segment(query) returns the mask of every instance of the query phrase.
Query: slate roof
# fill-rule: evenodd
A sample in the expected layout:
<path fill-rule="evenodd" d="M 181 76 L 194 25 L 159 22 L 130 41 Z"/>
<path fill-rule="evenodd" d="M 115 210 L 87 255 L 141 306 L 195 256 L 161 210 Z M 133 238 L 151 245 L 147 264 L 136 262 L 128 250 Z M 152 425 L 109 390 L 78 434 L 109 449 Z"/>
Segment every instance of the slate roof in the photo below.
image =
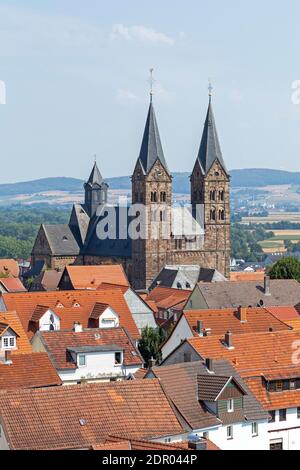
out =
<path fill-rule="evenodd" d="M 198 159 L 201 169 L 204 175 L 206 176 L 216 159 L 220 164 L 224 170 L 227 175 L 228 173 L 223 158 L 219 141 L 213 112 L 212 105 L 210 99 L 201 141 L 197 159 Z"/>
<path fill-rule="evenodd" d="M 12 363 L 8 365 L 0 361 L 0 390 L 24 388 L 28 388 L 45 387 L 59 385 L 62 383 L 55 369 L 52 365 L 46 353 L 34 352 L 36 353 L 16 354 L 11 354 Z"/>
<path fill-rule="evenodd" d="M 299 302 L 300 292 L 300 284 L 295 280 L 270 280 L 270 295 L 266 295 L 264 291 L 264 281 L 245 281 L 239 282 L 235 281 L 231 281 L 211 283 L 199 283 L 197 285 L 203 296 L 209 309 L 217 309 L 238 307 L 239 305 L 256 307 L 261 300 L 263 301 L 263 306 L 276 306 L 295 305 Z"/>
<path fill-rule="evenodd" d="M 148 174 L 154 164 L 158 159 L 168 174 L 169 172 L 165 159 L 163 151 L 158 128 L 154 108 L 151 100 L 149 108 L 145 127 L 143 137 L 142 143 L 139 156 L 139 160 L 145 173 Z"/>
<path fill-rule="evenodd" d="M 109 435 L 128 436 L 140 439 L 149 439 L 181 434 L 183 430 L 171 407 L 162 389 L 158 380 L 138 380 L 107 383 L 99 383 L 46 388 L 41 389 L 4 392 L 0 394 L 0 417 L 10 449 L 30 449 L 35 450 L 42 449 L 83 448 L 88 447 L 93 443 L 104 443 Z"/>
<path fill-rule="evenodd" d="M 159 379 L 166 394 L 170 399 L 180 414 L 191 428 L 195 430 L 222 425 L 222 421 L 215 415 L 206 408 L 203 402 L 198 400 L 198 376 L 201 375 L 211 376 L 202 360 L 198 361 L 157 367 L 148 372 L 148 377 L 152 373 Z M 221 376 L 223 381 L 224 376 L 228 378 L 234 377 L 238 385 L 248 394 L 244 396 L 244 405 L 245 415 L 244 419 L 252 420 L 268 418 L 268 414 L 263 409 L 241 378 L 235 368 L 227 360 L 218 360 L 213 362 L 213 369 L 216 376 Z M 139 380 L 134 381 L 139 383 Z"/>
<path fill-rule="evenodd" d="M 51 249 L 52 255 L 78 255 L 80 250 L 79 246 L 69 225 L 65 224 L 58 224 L 54 225 L 42 225 L 43 228 Z"/>
<path fill-rule="evenodd" d="M 124 350 L 124 364 L 128 366 L 137 365 L 143 366 L 143 360 L 139 352 L 132 342 L 128 334 L 124 328 L 119 327 L 117 328 L 101 328 L 86 329 L 81 332 L 76 332 L 68 330 L 44 331 L 40 331 L 36 333 L 37 337 L 41 340 L 55 368 L 60 369 L 74 369 L 78 367 L 67 352 L 68 351 L 80 352 L 80 349 L 84 348 L 86 352 L 91 352 L 90 348 L 101 350 Z"/>
<path fill-rule="evenodd" d="M 69 226 L 70 226 L 77 241 L 81 247 L 83 246 L 86 238 L 89 226 L 90 220 L 87 209 L 86 209 L 85 205 L 81 204 L 74 204 L 72 210 L 70 217 Z"/>
<path fill-rule="evenodd" d="M 181 289 L 193 289 L 197 282 L 207 282 L 226 281 L 225 277 L 215 269 L 205 268 L 198 265 L 166 265 L 159 273 L 150 286 L 150 290 L 154 289 L 158 285 L 162 287 L 178 288 L 179 283 Z"/>
<path fill-rule="evenodd" d="M 244 396 L 246 394 L 239 383 L 237 383 L 233 377 L 217 375 L 202 374 L 197 376 L 198 394 L 198 399 L 205 401 L 212 402 L 216 401 L 226 387 L 230 382 L 234 382 Z"/>
<path fill-rule="evenodd" d="M 95 162 L 88 180 L 86 184 L 90 184 L 92 187 L 94 184 L 98 184 L 100 187 L 103 181 L 103 178 L 98 167 L 96 162 Z"/>

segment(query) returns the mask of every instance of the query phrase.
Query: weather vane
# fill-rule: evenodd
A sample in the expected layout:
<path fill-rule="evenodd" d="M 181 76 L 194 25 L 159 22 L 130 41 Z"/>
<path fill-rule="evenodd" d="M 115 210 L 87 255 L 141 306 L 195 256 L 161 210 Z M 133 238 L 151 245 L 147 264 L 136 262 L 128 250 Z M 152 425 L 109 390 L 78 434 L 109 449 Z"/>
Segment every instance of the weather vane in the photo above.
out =
<path fill-rule="evenodd" d="M 153 77 L 153 73 L 154 69 L 152 68 L 150 68 L 150 76 L 149 80 L 150 86 L 150 99 L 152 102 L 153 92 L 153 88 L 155 81 Z"/>

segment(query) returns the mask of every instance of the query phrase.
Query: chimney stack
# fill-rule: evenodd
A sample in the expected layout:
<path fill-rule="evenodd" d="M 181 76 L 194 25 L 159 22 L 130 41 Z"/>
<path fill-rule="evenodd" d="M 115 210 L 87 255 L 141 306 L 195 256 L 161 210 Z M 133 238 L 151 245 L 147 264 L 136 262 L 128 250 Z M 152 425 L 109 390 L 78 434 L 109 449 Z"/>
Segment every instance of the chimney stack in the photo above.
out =
<path fill-rule="evenodd" d="M 148 362 L 148 369 L 150 370 L 155 366 L 156 362 L 156 360 L 152 357 L 151 357 Z"/>
<path fill-rule="evenodd" d="M 3 362 L 7 365 L 8 365 L 12 364 L 11 355 L 11 351 L 7 350 L 5 352 L 5 362 Z"/>
<path fill-rule="evenodd" d="M 213 372 L 213 359 L 209 358 L 206 358 L 205 361 L 206 368 L 207 368 L 209 372 Z"/>
<path fill-rule="evenodd" d="M 77 333 L 80 332 L 84 331 L 83 330 L 82 324 L 79 322 L 74 322 L 73 327 L 73 331 Z"/>
<path fill-rule="evenodd" d="M 245 307 L 239 306 L 238 309 L 238 317 L 241 323 L 246 323 L 247 321 L 247 308 Z"/>
<path fill-rule="evenodd" d="M 270 277 L 266 275 L 264 277 L 264 294 L 269 296 L 271 295 L 270 288 Z"/>
<path fill-rule="evenodd" d="M 225 334 L 225 343 L 227 347 L 231 349 L 232 347 L 233 349 L 232 337 L 232 335 L 231 331 L 227 331 Z"/>
<path fill-rule="evenodd" d="M 212 332 L 211 328 L 205 328 L 203 332 L 203 336 L 209 336 L 213 333 Z"/>
<path fill-rule="evenodd" d="M 195 434 L 190 434 L 188 437 L 188 448 L 193 450 L 198 451 L 207 450 L 207 443 L 206 439 L 200 437 Z"/>
<path fill-rule="evenodd" d="M 203 328 L 204 324 L 202 320 L 197 320 L 197 333 L 201 335 L 202 333 L 203 335 Z"/>

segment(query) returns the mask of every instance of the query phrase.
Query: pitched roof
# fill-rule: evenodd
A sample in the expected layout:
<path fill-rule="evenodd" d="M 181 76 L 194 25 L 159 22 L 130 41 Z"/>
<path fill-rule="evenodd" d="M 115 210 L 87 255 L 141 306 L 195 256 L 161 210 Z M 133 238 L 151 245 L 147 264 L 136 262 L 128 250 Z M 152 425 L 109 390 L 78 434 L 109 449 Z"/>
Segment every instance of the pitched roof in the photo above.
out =
<path fill-rule="evenodd" d="M 6 312 L 0 312 L 0 322 L 5 324 L 9 326 L 18 336 L 17 341 L 17 349 L 13 351 L 13 355 L 27 353 L 32 353 L 32 347 L 25 332 L 21 322 L 18 316 L 15 311 L 8 311 Z"/>
<path fill-rule="evenodd" d="M 65 224 L 57 224 L 55 225 L 42 225 L 44 231 L 53 255 L 75 255 L 79 254 L 79 246 L 69 225 Z"/>
<path fill-rule="evenodd" d="M 141 148 L 139 156 L 139 160 L 145 173 L 148 174 L 151 169 L 156 161 L 158 159 L 168 174 L 169 172 L 165 159 L 162 147 L 158 128 L 154 108 L 151 100 L 149 108 L 145 127 L 143 137 Z"/>
<path fill-rule="evenodd" d="M 257 377 L 248 377 L 244 379 L 247 385 L 252 392 L 257 398 L 262 405 L 264 409 L 268 410 L 285 409 L 296 407 L 299 405 L 300 399 L 300 390 L 290 390 L 279 392 L 269 392 L 264 384 L 264 378 L 259 376 Z"/>
<path fill-rule="evenodd" d="M 224 170 L 226 174 L 228 174 L 223 158 L 219 141 L 212 107 L 211 101 L 210 99 L 203 132 L 199 150 L 197 158 L 199 162 L 202 172 L 206 176 L 216 159 L 220 164 Z"/>
<path fill-rule="evenodd" d="M 264 308 L 245 308 L 247 322 L 240 322 L 238 310 L 236 309 L 197 310 L 185 310 L 183 314 L 192 331 L 194 336 L 199 336 L 197 329 L 197 321 L 199 320 L 203 321 L 203 328 L 211 329 L 211 334 L 220 336 L 224 335 L 229 329 L 232 333 L 246 333 L 263 331 L 267 332 L 271 327 L 273 331 L 290 330 L 290 326 L 277 318 L 271 312 Z"/>
<path fill-rule="evenodd" d="M 271 306 L 266 309 L 273 315 L 280 320 L 289 324 L 289 320 L 300 320 L 300 316 L 298 312 L 295 307 L 291 306 L 279 306 L 273 307 L 275 306 Z"/>
<path fill-rule="evenodd" d="M 19 278 L 0 278 L 0 282 L 4 288 L 6 292 L 22 292 L 26 291 L 26 289 Z"/>
<path fill-rule="evenodd" d="M 159 367 L 155 367 L 147 374 L 150 376 L 151 372 L 159 379 L 165 392 L 181 415 L 189 425 L 194 430 L 212 426 L 222 425 L 222 421 L 207 409 L 202 401 L 198 399 L 198 381 L 197 377 L 200 375 L 210 376 L 205 365 L 202 361 L 195 362 L 181 363 L 170 365 L 163 365 Z M 238 384 L 247 394 L 244 398 L 244 402 L 245 416 L 249 419 L 258 419 L 266 417 L 266 413 L 262 409 L 260 405 L 247 387 L 234 367 L 227 360 L 218 360 L 213 362 L 213 369 L 216 376 L 227 377 L 227 382 L 230 377 L 234 377 Z"/>
<path fill-rule="evenodd" d="M 238 382 L 232 377 L 216 375 L 201 374 L 197 376 L 198 393 L 198 397 L 200 400 L 212 402 L 216 401 L 222 393 L 228 384 L 233 382 L 240 390 L 243 395 L 247 394 Z"/>
<path fill-rule="evenodd" d="M 117 264 L 113 265 L 77 266 L 66 266 L 64 274 L 62 280 L 66 274 L 69 276 L 72 285 L 74 289 L 96 289 L 103 282 L 112 284 L 113 285 L 118 285 L 129 286 L 129 282 L 126 275 L 122 265 Z"/>
<path fill-rule="evenodd" d="M 41 272 L 33 281 L 30 286 L 30 291 L 37 290 L 45 290 L 47 291 L 56 290 L 61 279 L 62 275 L 62 271 L 59 271 L 55 269 L 51 270 L 46 270 Z"/>
<path fill-rule="evenodd" d="M 97 384 L 89 384 L 7 392 L 0 393 L 0 415 L 5 434 L 11 449 L 29 449 L 36 450 L 40 449 L 81 448 L 87 447 L 94 443 L 103 443 L 109 435 L 129 435 L 133 438 L 149 439 L 181 434 L 183 430 L 172 409 L 162 389 L 158 380 L 137 380 Z"/>
<path fill-rule="evenodd" d="M 263 281 L 265 275 L 264 271 L 248 272 L 243 271 L 239 271 L 237 272 L 230 272 L 230 281 L 239 281 L 237 282 L 246 281 Z"/>
<path fill-rule="evenodd" d="M 89 329 L 78 332 L 62 330 L 50 331 L 40 331 L 36 333 L 42 342 L 54 366 L 58 369 L 75 369 L 77 366 L 68 354 L 68 350 L 74 350 L 80 348 L 102 347 L 115 345 L 124 351 L 124 364 L 127 366 L 138 365 L 143 366 L 143 360 L 139 352 L 124 329 L 120 328 L 97 328 Z"/>
<path fill-rule="evenodd" d="M 93 450 L 171 450 L 188 450 L 188 445 L 187 441 L 180 442 L 171 444 L 167 443 L 156 442 L 139 439 L 134 439 L 130 438 L 126 439 L 118 437 L 113 437 L 109 436 L 103 444 L 94 444 L 92 447 Z M 218 450 L 220 449 L 211 442 L 207 440 L 207 450 Z"/>
<path fill-rule="evenodd" d="M 24 388 L 28 388 L 45 387 L 59 385 L 62 383 L 55 369 L 52 365 L 46 353 L 34 352 L 36 353 L 18 354 L 14 354 L 11 356 L 12 362 L 11 364 L 6 364 L 0 361 L 0 390 Z"/>
<path fill-rule="evenodd" d="M 242 377 L 268 374 L 272 371 L 274 375 L 278 374 L 282 378 L 285 374 L 286 370 L 289 377 L 293 368 L 296 373 L 300 373 L 299 365 L 293 364 L 293 354 L 295 342 L 300 340 L 300 332 L 293 330 L 289 331 L 265 332 L 259 332 L 247 334 L 232 334 L 232 341 L 233 348 L 228 348 L 222 339 L 217 336 L 199 337 L 189 338 L 187 341 L 195 350 L 201 358 L 224 359 L 230 361 Z"/>
<path fill-rule="evenodd" d="M 182 288 L 193 289 L 197 282 L 207 282 L 226 281 L 225 277 L 215 269 L 205 268 L 198 265 L 167 265 L 161 269 L 161 270 L 150 286 L 150 290 L 158 286 L 163 287 L 178 288 L 179 283 Z"/>
<path fill-rule="evenodd" d="M 147 302 L 155 302 L 157 307 L 163 309 L 167 309 L 177 305 L 178 304 L 187 300 L 191 294 L 190 290 L 177 289 L 157 286 L 145 297 L 147 298 L 143 299 Z"/>
<path fill-rule="evenodd" d="M 18 277 L 19 275 L 19 266 L 16 260 L 12 259 L 0 259 L 0 273 L 12 277 Z"/>
<path fill-rule="evenodd" d="M 213 309 L 217 309 L 237 307 L 240 305 L 245 306 L 257 306 L 262 301 L 264 306 L 296 305 L 299 301 L 300 293 L 300 284 L 295 280 L 270 280 L 270 295 L 265 294 L 263 281 L 247 281 L 238 282 L 232 281 L 209 283 L 198 283 L 196 287 L 199 289 L 204 298 L 208 308 Z"/>
<path fill-rule="evenodd" d="M 80 322 L 84 328 L 88 327 L 90 316 L 96 303 L 99 302 L 108 304 L 119 315 L 120 326 L 125 327 L 133 339 L 140 338 L 140 334 L 133 317 L 125 300 L 122 290 L 115 286 L 111 289 L 93 290 L 50 291 L 46 292 L 5 293 L 1 296 L 7 309 L 16 311 L 25 330 L 30 339 L 35 331 L 30 323 L 33 314 L 37 306 L 42 306 L 50 308 L 60 319 L 60 329 L 72 329 L 74 322 Z"/>

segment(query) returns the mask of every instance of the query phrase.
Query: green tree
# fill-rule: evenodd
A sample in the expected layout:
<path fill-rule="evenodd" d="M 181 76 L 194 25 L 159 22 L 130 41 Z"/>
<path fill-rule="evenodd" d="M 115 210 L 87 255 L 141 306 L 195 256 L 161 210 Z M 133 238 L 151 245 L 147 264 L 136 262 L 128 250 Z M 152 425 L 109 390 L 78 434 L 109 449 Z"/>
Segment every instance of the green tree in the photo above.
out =
<path fill-rule="evenodd" d="M 163 341 L 165 336 L 163 330 L 160 328 L 154 328 L 147 326 L 142 330 L 142 338 L 139 344 L 139 350 L 141 354 L 145 361 L 146 365 L 148 365 L 149 360 L 152 358 L 158 361 L 161 359 L 161 354 L 159 348 Z"/>
<path fill-rule="evenodd" d="M 297 258 L 293 257 L 287 257 L 283 258 L 274 264 L 269 271 L 269 275 L 271 279 L 295 279 L 300 282 L 300 262 Z"/>

